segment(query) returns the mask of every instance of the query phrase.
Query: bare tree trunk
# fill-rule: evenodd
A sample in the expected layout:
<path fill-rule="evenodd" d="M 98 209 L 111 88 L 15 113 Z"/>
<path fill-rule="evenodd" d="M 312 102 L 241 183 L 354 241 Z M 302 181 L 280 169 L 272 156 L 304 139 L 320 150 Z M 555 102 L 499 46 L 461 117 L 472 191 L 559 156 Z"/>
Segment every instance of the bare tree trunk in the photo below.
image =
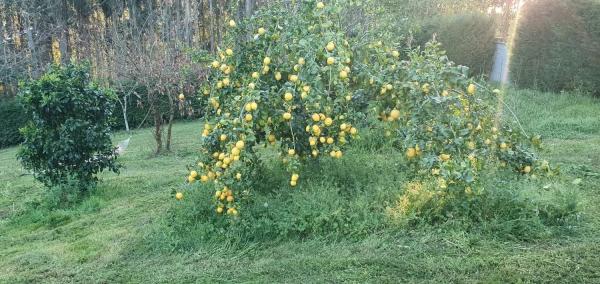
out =
<path fill-rule="evenodd" d="M 160 154 L 162 151 L 162 116 L 159 107 L 159 102 L 158 104 L 156 97 L 159 96 L 155 94 L 153 95 L 148 94 L 153 97 L 150 98 L 153 103 L 151 103 L 152 110 L 153 112 L 155 129 L 154 132 L 154 136 L 156 143 L 156 149 L 155 154 Z"/>
<path fill-rule="evenodd" d="M 167 133 L 166 149 L 167 151 L 171 151 L 172 132 L 172 128 L 174 119 L 174 109 L 173 112 L 170 113 L 169 117 Z"/>
<path fill-rule="evenodd" d="M 251 17 L 253 10 L 253 0 L 245 0 L 245 15 L 247 18 Z"/>
<path fill-rule="evenodd" d="M 66 1 L 61 0 L 60 4 L 56 6 L 58 10 L 56 14 L 58 23 L 59 35 L 59 48 L 61 55 L 61 60 L 63 64 L 69 61 L 68 48 L 68 7 Z"/>
<path fill-rule="evenodd" d="M 216 49 L 215 44 L 215 35 L 216 31 L 214 27 L 215 26 L 214 21 L 215 21 L 214 2 L 216 0 L 208 0 L 209 4 L 209 9 L 210 11 L 209 16 L 210 22 L 209 26 L 210 26 L 209 30 L 210 38 L 210 48 L 211 52 L 215 52 Z"/>

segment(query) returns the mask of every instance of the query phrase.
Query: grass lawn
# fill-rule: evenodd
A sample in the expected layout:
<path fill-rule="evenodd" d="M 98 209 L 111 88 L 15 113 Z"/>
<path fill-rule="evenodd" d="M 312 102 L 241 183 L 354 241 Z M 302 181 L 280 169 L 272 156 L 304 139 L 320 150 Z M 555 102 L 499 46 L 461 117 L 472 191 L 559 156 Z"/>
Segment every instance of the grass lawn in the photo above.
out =
<path fill-rule="evenodd" d="M 268 165 L 264 194 L 255 198 L 275 215 L 265 219 L 263 226 L 245 224 L 250 232 L 236 230 L 237 238 L 211 225 L 203 207 L 193 208 L 194 200 L 211 193 L 190 194 L 184 202 L 176 202 L 172 193 L 184 187 L 186 165 L 194 161 L 201 130 L 201 122 L 178 123 L 174 128 L 173 152 L 167 155 L 152 157 L 153 142 L 150 128 L 133 133 L 127 153 L 120 159 L 125 166 L 120 175 L 104 174 L 97 191 L 73 208 L 48 211 L 38 204 L 44 188 L 22 169 L 15 158 L 17 148 L 0 150 L 0 283 L 41 282 L 77 282 L 92 283 L 133 282 L 137 283 L 174 282 L 271 282 L 304 283 L 341 282 L 537 282 L 600 283 L 600 126 L 600 100 L 569 94 L 551 94 L 527 91 L 514 91 L 508 95 L 507 104 L 515 111 L 527 132 L 541 134 L 545 140 L 545 149 L 540 156 L 561 167 L 562 175 L 558 181 L 520 179 L 506 180 L 506 187 L 517 186 L 534 199 L 552 198 L 560 192 L 574 194 L 579 202 L 579 212 L 560 225 L 539 227 L 534 234 L 528 234 L 527 220 L 494 220 L 471 226 L 450 222 L 433 226 L 395 227 L 386 220 L 383 206 L 373 206 L 371 200 L 392 200 L 406 181 L 402 168 L 403 155 L 362 143 L 348 152 L 341 161 L 327 162 L 319 168 L 307 169 L 305 178 L 293 192 L 285 184 L 288 177 L 279 175 L 276 163 Z M 114 141 L 125 139 L 127 134 L 119 133 Z M 571 182 L 576 179 L 582 179 L 578 185 Z M 277 216 L 289 223 L 277 222 Z M 520 230 L 526 233 L 514 235 Z"/>

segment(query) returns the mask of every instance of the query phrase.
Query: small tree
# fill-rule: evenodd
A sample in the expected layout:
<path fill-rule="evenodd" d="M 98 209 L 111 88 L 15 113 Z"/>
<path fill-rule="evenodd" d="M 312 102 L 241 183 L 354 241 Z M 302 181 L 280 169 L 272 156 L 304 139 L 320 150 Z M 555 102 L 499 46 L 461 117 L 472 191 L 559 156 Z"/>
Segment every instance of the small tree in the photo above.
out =
<path fill-rule="evenodd" d="M 105 169 L 117 172 L 120 166 L 116 161 L 116 155 L 110 139 L 110 117 L 116 101 L 111 91 L 101 89 L 90 80 L 89 67 L 85 65 L 69 65 L 64 67 L 53 66 L 39 79 L 25 83 L 21 88 L 20 99 L 29 120 L 26 126 L 20 130 L 25 139 L 18 156 L 25 169 L 32 170 L 36 178 L 47 186 L 60 188 L 61 185 L 74 185 L 77 193 L 81 193 L 95 186 L 97 181 L 96 175 Z M 68 193 L 61 190 L 61 201 Z"/>

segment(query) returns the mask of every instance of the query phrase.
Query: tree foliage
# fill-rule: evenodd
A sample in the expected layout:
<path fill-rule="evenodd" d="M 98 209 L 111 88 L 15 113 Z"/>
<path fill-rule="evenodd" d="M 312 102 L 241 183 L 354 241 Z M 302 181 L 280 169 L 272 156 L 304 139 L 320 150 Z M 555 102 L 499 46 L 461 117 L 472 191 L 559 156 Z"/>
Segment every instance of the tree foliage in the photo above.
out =
<path fill-rule="evenodd" d="M 27 124 L 21 131 L 24 137 L 24 141 L 18 155 L 24 168 L 33 171 L 36 178 L 47 186 L 51 187 L 74 183 L 81 192 L 95 186 L 97 179 L 97 174 L 107 169 L 118 173 L 119 166 L 110 137 L 110 118 L 115 102 L 112 92 L 100 88 L 91 81 L 88 67 L 79 65 L 68 65 L 64 67 L 52 66 L 40 79 L 27 82 L 21 88 L 20 99 L 29 120 Z"/>
<path fill-rule="evenodd" d="M 580 89 L 592 93 L 598 94 L 600 87 L 600 39 L 597 28 L 600 22 L 600 4 L 596 1 L 574 1 L 530 0 L 524 5 L 511 61 L 511 81 L 522 87 L 553 91 Z"/>
<path fill-rule="evenodd" d="M 381 128 L 381 124 L 367 125 L 368 117 L 376 117 L 385 122 L 386 137 L 406 154 L 414 178 L 418 181 L 435 182 L 436 193 L 447 197 L 443 202 L 458 201 L 468 206 L 470 198 L 484 193 L 478 180 L 481 170 L 504 167 L 522 174 L 544 173 L 552 174 L 548 166 L 538 160 L 531 146 L 540 144 L 539 136 L 532 139 L 497 120 L 497 106 L 502 103 L 500 93 L 469 77 L 467 73 L 468 68 L 452 64 L 437 43 L 428 44 L 424 50 L 407 50 L 405 54 L 381 40 L 363 46 L 361 38 L 348 38 L 341 27 L 340 13 L 344 7 L 337 2 L 305 1 L 295 10 L 290 12 L 283 6 L 270 6 L 243 23 L 229 22 L 230 30 L 215 60 L 210 63 L 212 71 L 203 93 L 209 102 L 208 116 L 202 135 L 202 153 L 197 163 L 191 166 L 187 181 L 194 187 L 199 180 L 214 191 L 215 210 L 219 214 L 238 215 L 238 210 L 251 200 L 254 178 L 261 169 L 261 159 L 257 149 L 273 145 L 290 176 L 290 186 L 294 188 L 302 183 L 300 170 L 302 164 L 317 163 L 325 158 L 340 159 L 349 142 L 358 137 L 359 121 L 368 127 Z M 182 199 L 184 193 L 178 192 L 175 198 Z"/>

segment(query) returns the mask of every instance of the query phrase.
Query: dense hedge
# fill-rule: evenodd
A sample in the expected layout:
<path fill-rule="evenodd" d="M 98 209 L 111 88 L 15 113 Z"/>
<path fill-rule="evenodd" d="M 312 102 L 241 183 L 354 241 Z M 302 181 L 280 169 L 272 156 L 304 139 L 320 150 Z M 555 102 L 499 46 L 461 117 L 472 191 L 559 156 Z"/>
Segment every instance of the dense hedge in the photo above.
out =
<path fill-rule="evenodd" d="M 15 145 L 22 142 L 23 138 L 19 133 L 19 128 L 23 127 L 26 121 L 23 108 L 19 104 L 16 99 L 12 98 L 0 98 L 0 121 L 2 122 L 2 126 L 0 128 L 0 148 Z"/>
<path fill-rule="evenodd" d="M 555 91 L 579 89 L 600 95 L 600 39 L 600 1 L 592 0 L 561 1 L 555 0 L 533 0 L 526 3 L 520 22 L 511 65 L 511 81 L 520 87 L 535 88 L 547 91 Z"/>
<path fill-rule="evenodd" d="M 495 50 L 495 40 L 496 26 L 492 18 L 480 13 L 469 13 L 450 16 L 434 17 L 424 23 L 420 30 L 415 34 L 415 38 L 418 44 L 422 46 L 435 35 L 437 40 L 442 43 L 443 47 L 447 52 L 448 57 L 455 63 L 469 67 L 472 75 L 476 76 L 481 75 L 489 75 L 493 62 L 493 57 Z"/>

